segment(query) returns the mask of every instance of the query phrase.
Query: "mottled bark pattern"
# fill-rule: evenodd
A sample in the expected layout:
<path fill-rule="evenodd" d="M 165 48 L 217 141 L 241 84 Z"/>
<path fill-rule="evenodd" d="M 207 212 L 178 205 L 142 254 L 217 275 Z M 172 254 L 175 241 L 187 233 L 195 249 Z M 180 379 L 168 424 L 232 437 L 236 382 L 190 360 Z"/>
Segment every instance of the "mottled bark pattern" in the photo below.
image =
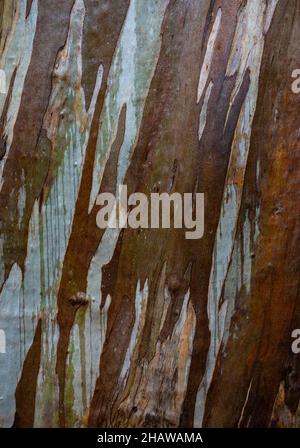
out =
<path fill-rule="evenodd" d="M 0 69 L 6 73 L 6 92 L 0 95 L 0 327 L 6 334 L 6 353 L 0 353 L 0 427 L 37 427 L 215 427 L 300 426 L 300 358 L 291 351 L 291 332 L 300 326 L 300 182 L 299 115 L 300 96 L 291 92 L 292 71 L 300 67 L 300 1 L 292 0 L 3 0 L 0 4 Z M 126 184 L 130 192 L 200 192 L 205 194 L 205 234 L 201 240 L 185 240 L 185 229 L 99 229 L 96 224 L 97 196 L 100 192 L 116 193 L 120 184 Z"/>

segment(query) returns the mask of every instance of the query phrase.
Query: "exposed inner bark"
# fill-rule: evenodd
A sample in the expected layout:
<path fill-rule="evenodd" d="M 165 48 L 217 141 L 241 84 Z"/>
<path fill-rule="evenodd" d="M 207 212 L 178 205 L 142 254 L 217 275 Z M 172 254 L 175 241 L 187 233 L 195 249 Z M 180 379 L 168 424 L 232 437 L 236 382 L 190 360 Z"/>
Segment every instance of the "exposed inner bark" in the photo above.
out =
<path fill-rule="evenodd" d="M 300 65 L 300 3 L 296 0 L 105 0 L 101 1 L 85 0 L 3 0 L 0 4 L 0 69 L 6 73 L 6 93 L 0 94 L 0 329 L 6 332 L 7 354 L 0 354 L 0 382 L 0 427 L 200 427 L 235 427 L 300 426 L 299 357 L 291 352 L 291 332 L 300 325 L 299 290 L 300 197 L 299 134 L 298 116 L 300 96 L 291 92 L 292 72 Z M 205 193 L 205 231 L 202 240 L 186 240 L 185 229 L 144 229 L 100 230 L 96 222 L 98 193 L 116 193 L 123 183 L 130 193 Z"/>

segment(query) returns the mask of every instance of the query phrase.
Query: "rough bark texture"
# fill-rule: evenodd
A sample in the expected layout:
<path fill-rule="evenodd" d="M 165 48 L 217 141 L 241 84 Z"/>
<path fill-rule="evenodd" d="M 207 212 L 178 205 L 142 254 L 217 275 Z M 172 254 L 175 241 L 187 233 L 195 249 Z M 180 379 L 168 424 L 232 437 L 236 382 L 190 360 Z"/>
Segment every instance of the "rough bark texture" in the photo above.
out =
<path fill-rule="evenodd" d="M 291 352 L 291 330 L 300 327 L 300 182 L 299 115 L 300 95 L 292 94 L 291 73 L 300 66 L 300 0 L 2 0 L 0 7 L 0 68 L 6 75 L 6 94 L 0 94 L 0 324 L 6 335 L 6 354 L 0 354 L 0 427 L 26 427 L 163 427 L 300 426 L 300 357 Z M 128 192 L 201 192 L 205 194 L 205 234 L 201 240 L 186 240 L 184 229 L 100 230 L 96 224 L 98 192 L 116 192 L 120 184 L 128 184 Z"/>

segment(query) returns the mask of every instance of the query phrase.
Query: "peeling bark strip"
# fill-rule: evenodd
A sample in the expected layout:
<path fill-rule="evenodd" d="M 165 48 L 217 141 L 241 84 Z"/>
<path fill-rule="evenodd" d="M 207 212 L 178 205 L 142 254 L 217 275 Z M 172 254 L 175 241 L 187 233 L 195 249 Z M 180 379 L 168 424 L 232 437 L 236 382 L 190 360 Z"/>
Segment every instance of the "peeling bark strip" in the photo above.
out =
<path fill-rule="evenodd" d="M 194 427 L 300 426 L 300 357 L 291 351 L 291 333 L 300 326 L 300 221 L 299 95 L 291 91 L 292 73 L 300 67 L 300 2 L 296 0 L 59 0 L 3 0 L 0 5 L 0 331 L 5 337 L 5 350 L 0 350 L 0 427 L 41 427 Z M 185 229 L 98 229 L 96 222 L 98 193 L 114 193 L 125 183 L 129 193 L 205 193 L 205 231 L 202 240 L 186 240 Z"/>

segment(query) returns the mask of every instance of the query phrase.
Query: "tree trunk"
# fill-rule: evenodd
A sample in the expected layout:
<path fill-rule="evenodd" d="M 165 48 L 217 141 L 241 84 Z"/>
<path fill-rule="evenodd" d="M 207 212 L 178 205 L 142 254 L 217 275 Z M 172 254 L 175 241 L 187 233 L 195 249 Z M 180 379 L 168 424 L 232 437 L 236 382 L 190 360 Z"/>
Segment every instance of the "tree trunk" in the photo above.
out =
<path fill-rule="evenodd" d="M 0 6 L 0 69 L 4 75 L 0 97 L 0 196 L 1 218 L 0 251 L 0 328 L 5 336 L 5 353 L 0 353 L 0 426 L 35 427 L 171 427 L 300 426 L 300 357 L 291 351 L 291 332 L 300 326 L 300 163 L 298 118 L 300 95 L 292 93 L 292 72 L 300 67 L 300 2 L 296 0 L 3 0 Z M 205 229 L 203 239 L 187 240 L 184 229 L 99 229 L 96 222 L 98 193 L 115 192 L 125 183 L 129 193 L 200 192 L 205 194 Z"/>

